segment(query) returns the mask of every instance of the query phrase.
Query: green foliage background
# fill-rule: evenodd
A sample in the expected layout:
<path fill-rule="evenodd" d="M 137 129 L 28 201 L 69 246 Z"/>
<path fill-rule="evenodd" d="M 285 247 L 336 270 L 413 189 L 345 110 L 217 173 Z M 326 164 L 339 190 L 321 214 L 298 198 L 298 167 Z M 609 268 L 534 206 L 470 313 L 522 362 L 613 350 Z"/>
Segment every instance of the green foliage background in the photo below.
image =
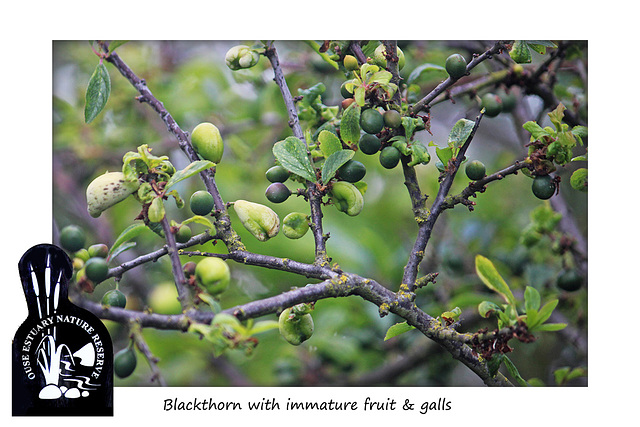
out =
<path fill-rule="evenodd" d="M 416 330 L 384 342 L 385 330 L 397 321 L 392 315 L 380 319 L 376 306 L 354 297 L 319 301 L 313 313 L 316 330 L 312 338 L 300 347 L 288 345 L 275 330 L 258 335 L 260 343 L 251 356 L 234 350 L 214 360 L 209 343 L 191 334 L 145 329 L 143 333 L 168 385 L 340 385 L 346 378 L 357 382 L 419 348 L 425 356 L 416 359 L 411 368 L 372 384 L 423 385 L 481 385 L 480 380 Z M 263 173 L 273 164 L 272 144 L 291 135 L 286 111 L 267 59 L 263 58 L 253 69 L 232 72 L 223 64 L 226 50 L 239 42 L 128 42 L 116 50 L 187 132 L 204 120 L 218 125 L 225 141 L 225 154 L 215 176 L 224 201 L 244 199 L 268 205 L 282 218 L 291 211 L 308 212 L 308 205 L 300 198 L 293 197 L 277 206 L 267 201 L 263 192 L 269 184 Z M 90 180 L 106 171 L 120 170 L 123 154 L 147 143 L 156 155 L 168 155 L 178 170 L 189 163 L 159 117 L 146 104 L 135 101 L 136 90 L 108 63 L 112 92 L 104 111 L 88 126 L 83 119 L 84 95 L 89 78 L 98 61 L 87 42 L 54 42 L 53 89 L 53 212 L 57 229 L 73 223 L 82 226 L 88 233 L 89 243 L 111 243 L 135 218 L 141 207 L 131 197 L 94 219 L 87 214 L 84 192 Z M 416 304 L 433 316 L 457 306 L 463 310 L 461 331 L 496 327 L 476 314 L 478 302 L 494 299 L 475 274 L 473 264 L 476 253 L 491 258 L 516 293 L 522 293 L 526 285 L 536 287 L 546 298 L 560 298 L 559 311 L 580 339 L 586 341 L 587 289 L 570 294 L 558 291 L 554 284 L 562 262 L 550 252 L 551 243 L 545 240 L 530 250 L 519 244 L 520 233 L 529 222 L 531 210 L 543 203 L 530 193 L 531 180 L 521 173 L 490 185 L 486 192 L 478 195 L 473 213 L 461 206 L 444 213 L 438 221 L 420 273 L 440 272 L 437 283 L 419 292 Z M 379 165 L 376 156 L 355 155 L 367 167 L 365 209 L 356 217 L 348 217 L 329 205 L 324 210 L 324 228 L 331 236 L 327 243 L 329 255 L 345 270 L 373 279 L 396 291 L 417 230 L 400 167 L 388 171 Z M 527 136 L 521 128 L 523 121 L 536 119 L 542 103 L 537 97 L 519 95 L 529 117 L 506 115 L 484 119 L 467 155 L 484 162 L 489 174 L 525 157 Z M 553 385 L 553 371 L 563 366 L 586 366 L 586 349 L 570 345 L 562 333 L 541 333 L 532 345 L 512 344 L 517 351 L 509 355 L 525 379 L 536 378 Z M 321 98 L 325 105 L 338 105 L 342 99 L 339 88 L 346 74 L 330 67 L 303 42 L 285 41 L 276 43 L 292 94 L 322 81 L 327 89 Z M 309 280 L 292 274 L 231 263 L 232 287 L 221 299 L 223 309 L 306 285 Z M 142 310 L 149 306 L 153 291 L 172 280 L 170 263 L 164 259 L 126 273 L 118 286 L 128 296 L 128 308 Z M 422 130 L 417 138 L 444 146 L 449 130 L 458 119 L 476 117 L 478 106 L 468 97 L 435 105 L 431 110 L 431 134 Z M 403 78 L 423 63 L 443 64 L 449 54 L 459 52 L 471 56 L 461 45 L 482 49 L 483 43 L 400 41 L 408 63 L 400 74 Z M 312 263 L 314 245 L 311 233 L 298 240 L 290 240 L 281 235 L 265 243 L 257 242 L 230 213 L 248 250 Z M 571 164 L 557 172 L 562 178 L 560 194 L 568 202 L 585 238 L 587 234 L 587 196 L 569 188 L 570 173 L 581 164 Z M 578 99 L 586 106 L 586 85 L 572 70 L 557 73 L 556 96 L 568 106 Z M 137 238 L 137 247 L 117 257 L 116 264 L 158 248 L 164 243 L 151 232 Z M 416 168 L 423 191 L 435 198 L 438 172 L 433 162 Z M 140 356 L 138 368 L 127 380 L 116 380 L 116 385 L 149 385 L 150 371 Z M 418 81 L 422 96 L 447 76 L 437 70 L 423 73 Z M 184 200 L 205 186 L 194 177 L 176 186 Z M 117 350 L 127 344 L 126 328 L 107 320 Z M 170 218 L 180 222 L 189 216 L 188 206 L 179 211 L 171 200 L 166 204 Z M 116 284 L 111 279 L 99 285 L 89 298 L 97 301 Z M 575 50 L 566 61 L 587 62 L 586 46 Z M 469 183 L 461 172 L 455 180 L 453 195 Z M 206 244 L 202 251 L 225 251 L 223 245 Z M 489 60 L 472 73 L 494 71 Z M 544 58 L 534 53 L 534 63 Z"/>

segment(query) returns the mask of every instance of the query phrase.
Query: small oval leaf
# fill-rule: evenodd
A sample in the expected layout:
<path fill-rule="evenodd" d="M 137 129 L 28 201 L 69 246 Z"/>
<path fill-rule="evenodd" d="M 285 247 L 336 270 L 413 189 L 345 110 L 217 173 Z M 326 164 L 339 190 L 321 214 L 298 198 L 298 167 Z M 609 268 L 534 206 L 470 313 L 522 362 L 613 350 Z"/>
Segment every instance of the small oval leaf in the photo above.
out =
<path fill-rule="evenodd" d="M 109 97 L 111 88 L 110 78 L 105 65 L 101 61 L 98 65 L 90 78 L 85 97 L 85 108 L 84 112 L 85 118 L 85 123 L 91 123 L 103 109 L 105 106 Z"/>
<path fill-rule="evenodd" d="M 340 150 L 332 154 L 327 158 L 322 167 L 322 183 L 326 185 L 335 175 L 337 170 L 353 157 L 355 153 L 353 150 Z"/>

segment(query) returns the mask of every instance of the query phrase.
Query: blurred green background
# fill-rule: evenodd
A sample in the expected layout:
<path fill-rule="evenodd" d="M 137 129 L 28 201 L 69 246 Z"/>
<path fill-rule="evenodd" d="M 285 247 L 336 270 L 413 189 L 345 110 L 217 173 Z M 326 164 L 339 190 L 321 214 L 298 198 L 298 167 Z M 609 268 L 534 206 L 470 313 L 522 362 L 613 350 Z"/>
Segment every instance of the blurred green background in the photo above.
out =
<path fill-rule="evenodd" d="M 476 376 L 415 330 L 385 342 L 386 329 L 399 320 L 392 315 L 380 319 L 377 307 L 356 297 L 318 301 L 313 313 L 316 329 L 312 338 L 299 347 L 288 345 L 275 330 L 258 335 L 260 343 L 251 356 L 236 350 L 214 359 L 209 343 L 190 333 L 144 329 L 144 336 L 169 386 L 258 385 L 385 385 L 454 386 L 483 384 Z M 562 267 L 561 260 L 550 253 L 551 242 L 545 240 L 529 250 L 519 243 L 520 234 L 530 221 L 530 210 L 544 203 L 530 194 L 531 179 L 519 174 L 491 184 L 486 192 L 478 195 L 473 213 L 460 205 L 439 217 L 420 274 L 439 271 L 438 281 L 420 292 L 415 304 L 433 316 L 457 306 L 463 309 L 461 331 L 474 331 L 482 327 L 495 328 L 495 322 L 478 318 L 476 305 L 483 300 L 497 300 L 479 281 L 472 267 L 477 253 L 492 259 L 515 293 L 521 295 L 526 285 L 537 287 L 545 300 L 559 298 L 558 313 L 571 326 L 561 333 L 540 333 L 537 341 L 530 345 L 512 344 L 516 351 L 509 355 L 525 379 L 536 378 L 551 386 L 555 368 L 586 366 L 587 288 L 569 294 L 556 289 L 555 280 Z M 262 57 L 255 68 L 233 72 L 224 65 L 224 55 L 231 46 L 254 41 L 131 41 L 117 48 L 118 54 L 147 85 L 185 131 L 191 131 L 199 122 L 210 121 L 220 128 L 226 145 L 223 160 L 217 169 L 216 181 L 225 202 L 244 199 L 271 206 L 282 218 L 291 211 L 309 212 L 303 199 L 294 197 L 279 205 L 267 202 L 265 171 L 275 163 L 270 147 L 291 134 L 284 105 L 267 59 Z M 143 103 L 136 101 L 137 91 L 108 63 L 112 87 L 107 106 L 91 125 L 83 123 L 84 96 L 89 78 L 99 61 L 88 42 L 54 41 L 53 110 L 53 172 L 54 228 L 76 223 L 87 231 L 88 243 L 112 244 L 116 236 L 132 223 L 141 208 L 132 197 L 92 219 L 86 211 L 85 188 L 98 174 L 121 169 L 123 154 L 147 143 L 156 155 L 167 155 L 178 170 L 190 163 L 158 115 Z M 390 171 L 381 167 L 376 157 L 357 153 L 356 158 L 367 166 L 365 208 L 357 217 L 349 217 L 328 205 L 323 211 L 328 253 L 344 270 L 369 277 L 396 291 L 417 230 L 400 166 Z M 540 99 L 515 89 L 519 104 L 514 113 L 484 119 L 466 156 L 483 161 L 489 174 L 525 157 L 528 138 L 520 126 L 526 121 L 547 118 Z M 296 41 L 275 42 L 292 94 L 322 81 L 327 87 L 321 101 L 328 106 L 339 105 L 345 73 L 328 66 L 306 43 Z M 127 272 L 118 286 L 128 297 L 127 309 L 177 313 L 170 264 L 165 258 Z M 288 273 L 230 263 L 233 285 L 219 301 L 224 309 L 315 282 Z M 443 66 L 447 56 L 458 51 L 468 58 L 490 46 L 489 42 L 400 41 L 407 63 L 400 76 L 405 77 L 424 62 Z M 572 50 L 556 75 L 555 95 L 570 108 L 579 100 L 581 117 L 586 125 L 586 45 Z M 436 104 L 431 110 L 431 133 L 421 130 L 416 138 L 445 146 L 449 131 L 459 118 L 475 118 L 479 109 L 472 96 Z M 314 246 L 311 232 L 298 240 L 289 240 L 281 234 L 267 242 L 259 242 L 238 225 L 237 230 L 250 251 L 312 263 Z M 568 210 L 585 242 L 587 237 L 587 196 L 569 188 L 570 172 L 586 164 L 570 164 L 557 172 L 562 178 L 559 200 Z M 136 238 L 137 246 L 114 259 L 112 266 L 161 247 L 163 242 L 151 231 Z M 416 167 L 422 191 L 434 198 L 438 188 L 434 148 L 430 165 Z M 133 376 L 115 383 L 121 386 L 150 385 L 151 372 L 141 357 Z M 417 89 L 422 97 L 446 76 L 438 72 L 421 74 Z M 127 345 L 127 329 L 107 320 L 117 350 Z M 184 200 L 205 186 L 195 177 L 176 186 Z M 191 216 L 188 207 L 179 210 L 171 200 L 167 204 L 169 218 L 179 222 Z M 470 79 L 505 67 L 499 61 L 487 61 L 473 71 Z M 97 301 L 116 284 L 110 278 L 85 297 Z M 459 192 L 468 182 L 461 172 L 454 183 L 453 192 Z M 224 246 L 208 244 L 198 249 L 225 252 Z M 534 66 L 545 58 L 534 53 Z M 236 215 L 231 211 L 232 222 L 239 225 Z"/>

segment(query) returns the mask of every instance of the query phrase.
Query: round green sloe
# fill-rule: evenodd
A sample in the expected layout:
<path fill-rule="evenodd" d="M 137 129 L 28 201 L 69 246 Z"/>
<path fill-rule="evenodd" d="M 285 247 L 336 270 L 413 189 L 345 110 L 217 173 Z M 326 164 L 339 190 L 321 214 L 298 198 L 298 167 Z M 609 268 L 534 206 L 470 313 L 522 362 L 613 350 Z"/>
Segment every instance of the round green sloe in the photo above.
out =
<path fill-rule="evenodd" d="M 353 183 L 360 181 L 365 176 L 366 172 L 366 167 L 361 162 L 353 160 L 349 160 L 342 166 L 338 170 L 339 178 L 345 181 Z"/>
<path fill-rule="evenodd" d="M 570 292 L 576 291 L 581 288 L 582 282 L 582 278 L 579 274 L 574 268 L 569 270 L 565 270 L 558 276 L 557 281 L 557 286 L 561 289 Z"/>
<path fill-rule="evenodd" d="M 448 73 L 452 78 L 456 79 L 461 77 L 466 74 L 466 69 L 467 63 L 465 59 L 462 55 L 458 54 L 453 54 L 447 58 L 445 64 L 445 68 Z"/>
<path fill-rule="evenodd" d="M 189 226 L 185 225 L 181 225 L 178 229 L 175 235 L 176 242 L 180 243 L 184 243 L 188 241 L 191 237 L 192 236 L 192 232 Z"/>
<path fill-rule="evenodd" d="M 126 296 L 122 292 L 117 289 L 113 289 L 105 293 L 101 301 L 103 306 L 125 308 L 126 304 Z"/>
<path fill-rule="evenodd" d="M 377 136 L 365 133 L 361 137 L 359 143 L 359 148 L 363 153 L 368 155 L 372 155 L 380 151 L 381 146 L 381 142 Z"/>
<path fill-rule="evenodd" d="M 278 182 L 284 183 L 289 177 L 289 171 L 280 165 L 276 165 L 267 170 L 266 175 L 267 180 L 273 183 Z"/>
<path fill-rule="evenodd" d="M 108 266 L 107 262 L 104 258 L 98 257 L 93 257 L 88 260 L 85 264 L 84 268 L 86 277 L 95 283 L 100 283 L 108 277 Z"/>
<path fill-rule="evenodd" d="M 399 150 L 392 146 L 384 147 L 380 153 L 379 160 L 382 166 L 388 169 L 393 169 L 398 163 L 400 159 L 401 155 Z"/>
<path fill-rule="evenodd" d="M 535 177 L 532 184 L 532 191 L 534 195 L 540 199 L 545 200 L 551 198 L 554 194 L 556 190 L 556 186 L 551 176 L 547 175 L 541 175 Z"/>
<path fill-rule="evenodd" d="M 196 215 L 208 215 L 212 210 L 214 206 L 214 200 L 212 195 L 208 191 L 201 190 L 194 192 L 190 199 L 190 208 L 192 212 Z"/>
<path fill-rule="evenodd" d="M 361 112 L 360 121 L 360 125 L 361 129 L 370 134 L 376 134 L 382 130 L 384 126 L 384 121 L 383 116 L 375 109 L 371 108 L 365 110 Z"/>
<path fill-rule="evenodd" d="M 120 378 L 125 378 L 131 375 L 134 371 L 136 367 L 137 363 L 137 359 L 134 348 L 128 347 L 122 350 L 121 350 L 114 355 L 114 373 Z"/>
<path fill-rule="evenodd" d="M 474 181 L 480 180 L 485 177 L 486 171 L 485 165 L 481 162 L 477 160 L 473 160 L 467 164 L 466 169 L 465 167 L 465 172 L 468 178 Z"/>
<path fill-rule="evenodd" d="M 402 124 L 402 119 L 401 115 L 398 111 L 394 110 L 388 110 L 383 113 L 384 124 L 388 127 L 393 128 L 397 128 L 401 126 Z"/>
<path fill-rule="evenodd" d="M 287 200 L 291 194 L 291 191 L 284 184 L 279 182 L 272 183 L 266 190 L 265 194 L 268 200 L 274 203 L 281 203 Z"/>
<path fill-rule="evenodd" d="M 485 108 L 485 116 L 490 117 L 494 117 L 501 113 L 503 109 L 502 100 L 498 95 L 491 93 L 486 93 L 481 99 L 482 107 Z"/>
<path fill-rule="evenodd" d="M 61 247 L 70 252 L 75 252 L 83 248 L 85 244 L 86 238 L 84 231 L 79 227 L 75 225 L 68 225 L 61 230 L 59 239 Z"/>

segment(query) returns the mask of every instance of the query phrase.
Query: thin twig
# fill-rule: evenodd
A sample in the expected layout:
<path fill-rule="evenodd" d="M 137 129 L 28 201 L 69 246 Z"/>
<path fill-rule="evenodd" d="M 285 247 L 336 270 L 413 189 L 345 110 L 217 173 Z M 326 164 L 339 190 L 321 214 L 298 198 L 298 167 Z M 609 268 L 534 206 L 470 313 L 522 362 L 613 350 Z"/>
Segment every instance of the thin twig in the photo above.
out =
<path fill-rule="evenodd" d="M 315 243 L 315 262 L 320 265 L 328 263 L 326 247 L 326 237 L 323 232 L 322 219 L 323 216 L 321 207 L 322 195 L 317 189 L 314 182 L 307 181 L 307 196 L 309 201 L 311 214 L 311 227 L 313 232 Z M 266 47 L 265 52 L 266 57 L 270 60 L 274 73 L 274 80 L 280 89 L 289 117 L 289 124 L 295 136 L 302 141 L 306 142 L 304 136 L 297 114 L 297 109 L 283 73 L 275 47 L 272 44 Z"/>

